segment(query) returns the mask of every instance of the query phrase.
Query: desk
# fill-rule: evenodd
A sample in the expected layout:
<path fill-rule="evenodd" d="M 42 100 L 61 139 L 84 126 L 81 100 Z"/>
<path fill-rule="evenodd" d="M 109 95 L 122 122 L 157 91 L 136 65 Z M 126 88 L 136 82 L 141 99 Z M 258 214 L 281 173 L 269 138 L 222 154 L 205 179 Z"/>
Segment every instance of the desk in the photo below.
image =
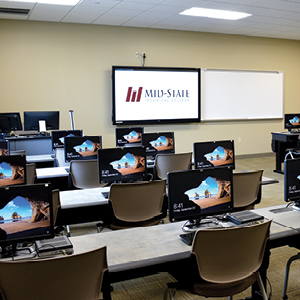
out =
<path fill-rule="evenodd" d="M 276 157 L 275 168 L 274 172 L 281 173 L 283 173 L 281 165 L 284 160 L 286 154 L 286 150 L 289 148 L 295 148 L 297 145 L 297 143 L 299 135 L 298 133 L 282 132 L 272 132 L 272 151 L 276 153 Z"/>
<path fill-rule="evenodd" d="M 182 231 L 181 228 L 184 222 L 177 222 L 148 227 L 136 228 L 117 231 L 105 232 L 83 236 L 71 237 L 70 239 L 74 247 L 74 253 L 79 253 L 91 250 L 98 247 L 107 246 L 108 252 L 108 262 L 111 282 L 116 282 L 153 274 L 160 272 L 167 272 L 177 267 L 187 259 L 189 259 L 191 247 L 185 244 L 180 240 L 179 235 Z M 271 226 L 270 245 L 271 248 L 279 247 L 290 244 L 299 239 L 300 234 L 298 230 L 280 223 L 276 221 L 278 214 L 270 212 L 271 208 L 256 209 L 255 212 L 266 215 L 266 217 L 272 217 L 274 221 Z M 285 212 L 287 217 L 294 216 L 300 218 L 300 212 Z M 291 225 L 298 227 L 298 224 Z M 285 207 L 283 205 L 278 207 Z"/>

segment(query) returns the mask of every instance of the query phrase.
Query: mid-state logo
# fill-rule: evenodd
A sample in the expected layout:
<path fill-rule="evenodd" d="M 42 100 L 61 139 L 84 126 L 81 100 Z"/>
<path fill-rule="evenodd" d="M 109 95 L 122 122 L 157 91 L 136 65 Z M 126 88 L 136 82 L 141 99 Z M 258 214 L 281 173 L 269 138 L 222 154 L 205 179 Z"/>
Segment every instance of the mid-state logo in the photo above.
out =
<path fill-rule="evenodd" d="M 132 89 L 134 88 L 130 87 L 128 89 L 126 100 L 126 102 L 140 102 L 142 92 L 143 88 L 144 87 L 139 87 L 138 90 L 134 90 Z"/>

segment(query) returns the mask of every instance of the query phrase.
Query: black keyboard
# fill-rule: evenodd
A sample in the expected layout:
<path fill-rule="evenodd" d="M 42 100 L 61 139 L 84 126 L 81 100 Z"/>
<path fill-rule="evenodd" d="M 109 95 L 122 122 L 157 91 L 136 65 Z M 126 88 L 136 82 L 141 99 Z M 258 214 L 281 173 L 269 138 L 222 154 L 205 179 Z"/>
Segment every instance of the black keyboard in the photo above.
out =
<path fill-rule="evenodd" d="M 109 197 L 109 192 L 101 192 L 105 199 L 108 199 Z"/>
<path fill-rule="evenodd" d="M 183 242 L 190 246 L 192 245 L 193 241 L 196 231 L 194 231 L 185 233 L 179 235 Z"/>

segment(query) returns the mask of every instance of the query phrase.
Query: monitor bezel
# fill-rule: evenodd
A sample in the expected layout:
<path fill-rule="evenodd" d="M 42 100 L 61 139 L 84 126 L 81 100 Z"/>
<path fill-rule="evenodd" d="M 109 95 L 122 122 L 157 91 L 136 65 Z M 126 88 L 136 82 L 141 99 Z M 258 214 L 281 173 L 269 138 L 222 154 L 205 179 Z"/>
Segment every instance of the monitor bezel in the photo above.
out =
<path fill-rule="evenodd" d="M 46 130 L 59 130 L 60 118 L 60 112 L 58 111 L 24 111 L 24 130 L 27 131 L 35 130 L 39 131 L 39 120 L 45 120 L 46 122 Z M 49 120 L 53 120 L 56 121 L 52 124 L 47 124 L 47 120 L 49 123 Z M 34 124 L 34 126 L 30 125 Z"/>
<path fill-rule="evenodd" d="M 113 125 L 134 125 L 157 124 L 173 124 L 180 123 L 178 124 L 185 123 L 197 123 L 201 122 L 201 82 L 200 84 L 201 73 L 199 68 L 169 67 L 148 67 L 142 66 L 144 67 L 134 66 L 112 66 L 112 119 Z M 116 75 L 115 75 L 117 71 L 129 71 L 133 71 L 158 72 L 156 71 L 163 72 L 167 71 L 172 72 L 193 72 L 197 73 L 198 77 L 198 90 L 197 117 L 184 118 L 180 119 L 176 118 L 168 119 L 145 119 L 139 120 L 141 119 L 133 120 L 118 120 L 116 117 L 116 110 L 117 106 L 116 93 L 117 86 L 116 85 Z"/>
<path fill-rule="evenodd" d="M 232 169 L 228 168 L 206 168 L 204 169 L 197 169 L 182 171 L 172 172 L 168 173 L 167 180 L 168 196 L 168 200 L 169 218 L 170 222 L 185 221 L 191 221 L 197 220 L 202 221 L 200 220 L 209 216 L 214 216 L 227 213 L 232 211 L 234 206 L 233 187 L 233 182 Z M 201 182 L 201 178 L 204 178 L 203 181 L 210 175 L 207 174 L 219 174 L 223 172 L 227 172 L 226 177 L 230 183 L 230 201 L 227 207 L 221 208 L 215 211 L 211 211 L 201 212 L 200 207 L 197 211 L 197 204 L 189 203 L 191 208 L 190 210 L 186 208 L 188 213 L 175 214 L 173 205 L 179 202 L 177 200 L 175 203 L 174 199 L 179 197 L 180 193 L 179 194 L 178 190 L 182 184 L 182 190 L 186 191 L 198 187 Z M 192 182 L 191 178 L 195 180 L 192 176 L 199 176 L 200 178 L 197 184 Z M 172 184 L 175 176 L 179 176 L 181 180 L 176 182 L 175 181 L 176 185 Z M 184 175 L 185 177 L 189 176 L 188 180 L 184 181 Z M 197 212 L 189 213 L 191 211 L 195 210 L 196 208 Z"/>
<path fill-rule="evenodd" d="M 235 168 L 235 155 L 234 140 L 221 140 L 217 141 L 209 141 L 197 142 L 193 143 L 193 149 L 194 167 L 195 169 L 208 168 L 227 168 L 229 167 L 234 170 Z M 208 164 L 201 167 L 202 166 L 199 166 L 197 162 L 199 161 L 200 155 L 203 159 L 203 155 L 200 154 L 198 148 L 204 145 L 205 146 L 209 146 L 210 144 L 215 147 L 221 146 L 225 143 L 229 143 L 232 145 L 233 157 L 233 162 L 229 164 L 225 164 L 218 166 L 213 165 L 213 164 L 208 161 L 211 165 Z"/>

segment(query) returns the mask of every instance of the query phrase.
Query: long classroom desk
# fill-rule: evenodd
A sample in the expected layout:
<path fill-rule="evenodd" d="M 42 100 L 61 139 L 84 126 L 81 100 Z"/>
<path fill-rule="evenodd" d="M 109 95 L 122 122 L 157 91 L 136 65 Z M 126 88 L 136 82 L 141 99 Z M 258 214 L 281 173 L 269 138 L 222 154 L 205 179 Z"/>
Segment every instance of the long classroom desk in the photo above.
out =
<path fill-rule="evenodd" d="M 182 226 L 185 222 L 176 222 L 149 227 L 135 228 L 74 237 L 70 238 L 74 248 L 74 253 L 79 253 L 91 250 L 103 246 L 107 246 L 108 256 L 109 276 L 111 283 L 158 273 L 172 271 L 173 268 L 179 268 L 189 259 L 191 247 L 183 243 L 179 237 L 182 232 Z M 254 212 L 264 215 L 267 219 L 272 218 L 271 233 L 270 235 L 269 248 L 274 248 L 288 245 L 292 245 L 300 238 L 300 233 L 298 229 L 300 217 L 300 211 L 293 211 L 285 212 L 287 218 L 281 218 L 280 213 L 273 213 L 272 209 L 282 208 L 283 206 L 258 209 Z M 288 219 L 287 223 L 284 222 Z"/>

